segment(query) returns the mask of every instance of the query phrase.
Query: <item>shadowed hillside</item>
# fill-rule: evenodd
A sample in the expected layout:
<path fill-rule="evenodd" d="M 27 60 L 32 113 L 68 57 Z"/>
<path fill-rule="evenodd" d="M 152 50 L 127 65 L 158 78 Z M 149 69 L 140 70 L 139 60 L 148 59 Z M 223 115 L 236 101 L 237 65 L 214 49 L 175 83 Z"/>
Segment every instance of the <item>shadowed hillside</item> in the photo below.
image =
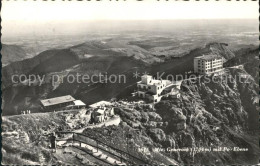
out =
<path fill-rule="evenodd" d="M 236 52 L 237 56 L 231 59 L 224 64 L 224 66 L 228 67 L 231 66 L 241 65 L 242 64 L 247 72 L 256 80 L 254 81 L 258 81 L 259 73 L 259 59 L 258 54 L 259 50 L 258 48 L 254 46 L 255 47 L 242 49 L 240 51 Z"/>
<path fill-rule="evenodd" d="M 193 164 L 212 164 L 216 165 L 235 164 L 254 164 L 258 163 L 259 152 L 258 139 L 259 134 L 254 126 L 258 120 L 257 112 L 258 104 L 253 99 L 257 94 L 258 88 L 253 78 L 244 69 L 228 69 L 229 71 L 225 76 L 216 76 L 217 82 L 209 82 L 203 77 L 194 81 L 184 81 L 181 86 L 181 97 L 177 99 L 165 98 L 160 102 L 155 104 L 154 108 L 138 104 L 131 108 L 120 105 L 115 107 L 115 112 L 122 120 L 118 126 L 105 126 L 98 128 L 88 128 L 82 131 L 87 136 L 93 138 L 113 147 L 129 153 L 145 161 L 148 161 L 154 164 L 170 164 L 174 165 Z M 81 118 L 90 114 L 83 109 L 82 111 L 71 111 L 33 114 L 4 117 L 3 122 L 4 126 L 14 126 L 15 131 L 9 132 L 4 131 L 5 138 L 3 142 L 4 163 L 22 163 L 35 164 L 42 163 L 47 164 L 75 163 L 82 164 L 83 160 L 78 157 L 84 153 L 70 149 L 70 160 L 67 159 L 67 153 L 60 152 L 67 152 L 69 148 L 65 147 L 58 148 L 56 153 L 51 153 L 47 149 L 48 143 L 46 137 L 41 134 L 46 133 L 50 133 L 61 129 L 68 130 L 73 126 L 87 126 L 89 118 Z M 184 149 L 187 148 L 210 148 L 227 147 L 233 149 L 229 151 L 217 151 L 205 152 L 175 151 L 171 152 L 154 150 L 157 149 Z M 90 155 L 86 155 L 85 159 L 88 163 L 103 164 L 103 162 L 97 160 Z M 244 79 L 240 82 L 235 78 L 240 75 L 246 75 L 249 79 Z M 221 81 L 222 77 L 230 77 L 229 82 Z M 138 164 L 145 164 L 138 161 L 134 161 Z M 144 151 L 140 150 L 140 147 L 147 149 Z M 245 150 L 236 150 L 233 148 L 239 148 Z M 29 152 L 27 148 L 32 148 Z M 10 145 L 12 141 L 12 148 Z"/>
<path fill-rule="evenodd" d="M 49 50 L 41 53 L 33 58 L 24 60 L 19 62 L 15 62 L 3 68 L 2 72 L 3 78 L 3 105 L 4 109 L 3 114 L 16 114 L 21 111 L 18 109 L 31 109 L 34 111 L 39 112 L 39 100 L 46 98 L 70 94 L 83 101 L 89 104 L 102 100 L 109 100 L 114 97 L 123 98 L 131 95 L 135 87 L 135 83 L 141 78 L 134 78 L 133 73 L 138 72 L 141 76 L 145 71 L 156 77 L 161 74 L 164 79 L 168 74 L 177 75 L 181 74 L 185 75 L 186 72 L 193 71 L 193 58 L 200 55 L 211 53 L 213 49 L 218 54 L 228 59 L 235 55 L 228 48 L 227 44 L 220 44 L 214 43 L 206 45 L 206 47 L 196 48 L 180 58 L 165 58 L 164 62 L 155 62 L 151 64 L 148 62 L 135 56 L 130 56 L 125 52 L 120 52 L 113 50 L 113 48 L 126 46 L 112 40 L 106 40 L 103 42 L 87 42 L 67 49 L 55 50 Z M 97 83 L 69 83 L 66 81 L 68 75 L 72 75 L 76 76 L 78 74 L 82 75 L 86 74 L 90 76 L 101 73 L 109 76 L 112 74 L 125 76 L 125 82 L 108 83 L 95 82 Z M 37 84 L 29 87 L 22 84 L 17 84 L 13 85 L 11 81 L 11 76 L 14 74 L 33 74 L 42 76 L 46 76 L 44 84 L 40 86 Z M 64 83 L 52 85 L 52 75 L 63 76 Z M 242 52 L 239 56 L 243 57 L 246 52 Z M 246 70 L 249 67 L 245 66 Z"/>
<path fill-rule="evenodd" d="M 19 61 L 25 59 L 27 56 L 26 52 L 20 47 L 16 45 L 10 45 L 2 44 L 1 54 L 2 56 L 2 63 L 3 65 L 7 65 L 11 63 L 12 62 Z"/>

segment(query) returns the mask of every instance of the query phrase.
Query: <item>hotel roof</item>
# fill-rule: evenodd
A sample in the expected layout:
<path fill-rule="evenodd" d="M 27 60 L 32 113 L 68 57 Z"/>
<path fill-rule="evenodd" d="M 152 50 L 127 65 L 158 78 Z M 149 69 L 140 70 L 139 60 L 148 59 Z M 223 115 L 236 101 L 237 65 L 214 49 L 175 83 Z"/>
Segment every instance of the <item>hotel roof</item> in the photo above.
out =
<path fill-rule="evenodd" d="M 48 106 L 55 105 L 68 102 L 75 101 L 75 99 L 70 95 L 65 95 L 67 96 L 63 96 L 47 99 L 41 100 L 41 102 L 43 105 L 44 106 Z"/>
<path fill-rule="evenodd" d="M 194 58 L 206 60 L 218 59 L 223 58 L 221 56 L 214 54 L 207 54 L 209 55 L 204 55 L 196 57 Z"/>

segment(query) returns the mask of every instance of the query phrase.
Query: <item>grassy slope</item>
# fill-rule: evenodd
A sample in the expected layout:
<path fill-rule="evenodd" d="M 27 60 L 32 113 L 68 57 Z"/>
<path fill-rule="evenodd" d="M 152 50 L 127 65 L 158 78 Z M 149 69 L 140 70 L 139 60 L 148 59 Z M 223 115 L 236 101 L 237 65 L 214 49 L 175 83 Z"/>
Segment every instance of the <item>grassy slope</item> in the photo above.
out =
<path fill-rule="evenodd" d="M 22 165 L 25 164 L 43 164 L 40 155 L 42 155 L 47 159 L 43 162 L 47 163 L 54 159 L 55 160 L 50 152 L 47 148 L 48 144 L 48 137 L 43 136 L 45 134 L 58 129 L 60 127 L 67 131 L 68 126 L 65 120 L 65 116 L 68 114 L 72 114 L 76 115 L 78 112 L 78 110 L 74 110 L 72 111 L 58 112 L 30 114 L 23 115 L 7 116 L 3 117 L 2 126 L 6 126 L 3 128 L 13 129 L 21 132 L 18 132 L 19 137 L 18 138 L 10 136 L 4 135 L 2 139 L 2 145 L 4 153 L 3 154 L 3 164 L 18 164 Z M 24 132 L 28 134 L 28 137 L 26 138 L 21 137 Z"/>

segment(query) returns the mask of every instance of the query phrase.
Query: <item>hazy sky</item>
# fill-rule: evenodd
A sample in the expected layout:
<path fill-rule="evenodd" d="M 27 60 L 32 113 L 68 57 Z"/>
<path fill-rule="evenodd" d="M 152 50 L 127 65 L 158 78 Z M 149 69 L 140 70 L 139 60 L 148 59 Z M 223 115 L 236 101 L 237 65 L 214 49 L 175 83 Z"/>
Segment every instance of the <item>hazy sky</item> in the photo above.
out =
<path fill-rule="evenodd" d="M 23 1 L 13 1 L 15 0 L 8 1 L 2 0 L 2 7 L 1 15 L 2 19 L 2 31 L 3 35 L 17 32 L 21 33 L 28 30 L 38 29 L 47 25 L 51 25 L 57 23 L 64 23 L 73 21 L 96 20 L 138 20 L 171 19 L 230 19 L 234 18 L 245 19 L 258 19 L 258 1 L 228 1 L 224 0 L 216 1 L 179 1 L 171 0 L 167 1 L 163 0 L 159 1 L 155 0 L 145 0 L 141 1 L 133 0 L 121 0 L 117 1 L 101 0 L 101 2 L 84 0 L 80 2 L 75 0 L 71 1 L 63 1 L 59 0 L 53 1 L 41 1 L 39 0 L 35 1 L 31 0 Z"/>

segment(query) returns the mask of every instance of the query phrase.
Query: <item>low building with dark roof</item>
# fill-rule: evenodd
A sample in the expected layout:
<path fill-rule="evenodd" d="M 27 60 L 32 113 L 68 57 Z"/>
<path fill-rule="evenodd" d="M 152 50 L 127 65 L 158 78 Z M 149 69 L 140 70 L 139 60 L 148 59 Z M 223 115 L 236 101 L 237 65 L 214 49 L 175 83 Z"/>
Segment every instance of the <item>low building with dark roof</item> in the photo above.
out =
<path fill-rule="evenodd" d="M 71 108 L 81 108 L 87 106 L 81 100 L 77 100 L 75 99 L 70 95 L 65 95 L 67 96 L 62 96 L 53 98 L 45 99 L 40 101 L 43 108 L 43 109 L 48 110 L 59 110 L 66 107 Z"/>

